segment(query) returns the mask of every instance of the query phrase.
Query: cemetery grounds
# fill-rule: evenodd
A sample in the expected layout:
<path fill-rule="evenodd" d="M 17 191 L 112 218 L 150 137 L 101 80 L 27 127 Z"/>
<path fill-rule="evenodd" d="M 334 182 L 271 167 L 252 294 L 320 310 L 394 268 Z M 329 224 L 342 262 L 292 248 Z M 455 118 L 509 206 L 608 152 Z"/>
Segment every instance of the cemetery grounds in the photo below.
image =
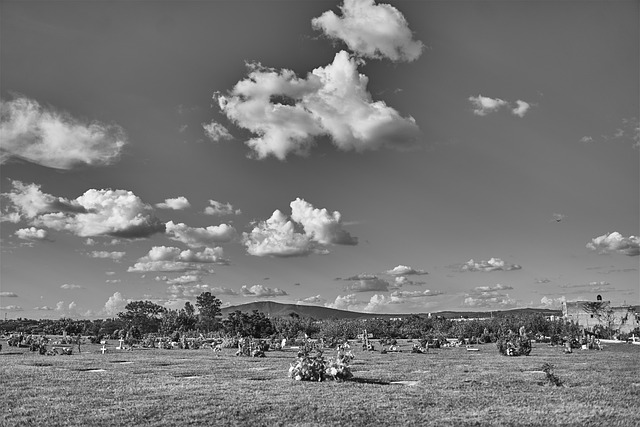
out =
<path fill-rule="evenodd" d="M 399 343 L 400 352 L 379 353 L 380 344 L 373 340 L 376 351 L 362 351 L 360 345 L 351 343 L 355 358 L 351 363 L 353 378 L 346 381 L 304 382 L 288 378 L 288 369 L 297 359 L 297 350 L 268 351 L 265 358 L 235 356 L 235 349 L 162 350 L 137 348 L 132 351 L 116 350 L 117 341 L 109 341 L 107 353 L 102 354 L 100 345 L 83 344 L 79 354 L 76 346 L 72 355 L 41 355 L 28 349 L 4 346 L 0 354 L 0 424 L 4 426 L 94 426 L 147 425 L 167 426 L 200 425 L 304 426 L 323 425 L 357 426 L 368 425 L 526 425 L 625 426 L 640 425 L 640 346 L 627 344 L 608 344 L 604 350 L 576 350 L 571 354 L 563 354 L 562 348 L 535 342 L 530 356 L 510 357 L 500 355 L 494 344 L 478 345 L 478 351 L 469 351 L 464 347 L 431 349 L 425 354 L 411 354 L 412 343 L 404 340 Z M 554 385 L 542 368 L 546 363 L 552 365 L 552 373 L 563 385 Z M 331 356 L 335 350 L 325 349 L 325 356 Z"/>

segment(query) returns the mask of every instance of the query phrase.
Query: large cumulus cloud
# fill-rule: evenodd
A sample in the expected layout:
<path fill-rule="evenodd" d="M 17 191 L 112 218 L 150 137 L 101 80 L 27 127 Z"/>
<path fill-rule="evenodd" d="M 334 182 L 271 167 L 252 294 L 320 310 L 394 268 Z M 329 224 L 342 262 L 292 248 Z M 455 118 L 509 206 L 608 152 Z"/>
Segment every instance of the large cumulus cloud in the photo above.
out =
<path fill-rule="evenodd" d="M 396 61 L 413 61 L 421 55 L 424 46 L 421 42 L 413 39 L 412 33 L 404 16 L 393 6 L 386 4 L 375 4 L 375 0 L 345 0 L 340 9 L 343 16 L 338 16 L 332 11 L 327 11 L 320 16 L 312 20 L 313 27 L 321 31 L 330 38 L 342 40 L 350 50 L 361 56 L 369 58 L 386 58 Z"/>
<path fill-rule="evenodd" d="M 97 122 L 84 122 L 73 117 L 69 114 L 49 107 L 41 106 L 37 101 L 24 97 L 19 97 L 10 101 L 0 101 L 0 162 L 3 163 L 11 158 L 18 158 L 47 167 L 59 169 L 70 169 L 77 165 L 109 165 L 119 158 L 122 149 L 127 141 L 124 131 L 119 126 Z"/>
<path fill-rule="evenodd" d="M 635 236 L 625 237 L 618 232 L 612 232 L 592 239 L 586 246 L 587 248 L 604 254 L 607 253 L 617 253 L 629 256 L 636 256 L 640 255 L 640 237 Z"/>
<path fill-rule="evenodd" d="M 275 211 L 269 219 L 256 223 L 251 232 L 243 234 L 243 241 L 249 254 L 257 256 L 265 256 L 286 257 L 303 256 L 313 253 L 327 253 L 326 245 L 357 245 L 357 238 L 352 236 L 342 228 L 341 214 L 337 211 L 330 213 L 325 209 L 316 209 L 309 203 L 297 197 L 290 205 L 292 211 L 291 220 L 279 210 Z"/>
<path fill-rule="evenodd" d="M 359 60 L 351 57 L 345 50 L 336 54 L 332 64 L 314 69 L 306 78 L 299 78 L 293 71 L 285 69 L 279 71 L 256 64 L 250 64 L 248 77 L 238 82 L 228 94 L 215 96 L 222 112 L 236 125 L 252 132 L 255 136 L 247 142 L 258 158 L 274 156 L 282 160 L 290 153 L 305 154 L 314 142 L 314 138 L 327 135 L 339 149 L 361 151 L 385 147 L 408 148 L 416 146 L 420 132 L 413 117 L 405 118 L 382 101 L 373 101 L 367 89 L 368 77 L 358 72 Z"/>
<path fill-rule="evenodd" d="M 48 228 L 59 231 L 66 231 L 82 237 L 107 236 L 126 238 L 137 238 L 146 237 L 165 230 L 165 226 L 153 215 L 152 208 L 133 193 L 127 190 L 95 189 L 88 190 L 82 195 L 72 200 L 54 196 L 42 192 L 39 185 L 12 181 L 12 191 L 1 195 L 10 202 L 5 208 L 5 213 L 26 221 L 34 226 Z"/>

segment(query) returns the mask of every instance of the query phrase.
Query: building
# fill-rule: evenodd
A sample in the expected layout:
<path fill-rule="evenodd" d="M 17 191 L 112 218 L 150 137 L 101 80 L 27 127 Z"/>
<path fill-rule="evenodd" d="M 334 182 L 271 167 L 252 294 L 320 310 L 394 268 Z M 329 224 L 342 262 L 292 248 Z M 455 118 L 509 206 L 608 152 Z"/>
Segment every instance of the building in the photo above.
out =
<path fill-rule="evenodd" d="M 599 295 L 597 301 L 585 301 L 563 302 L 563 316 L 566 321 L 572 321 L 584 328 L 591 331 L 597 327 L 602 327 L 609 328 L 620 333 L 630 333 L 635 329 L 640 327 L 640 306 L 611 306 L 610 301 L 603 301 Z"/>

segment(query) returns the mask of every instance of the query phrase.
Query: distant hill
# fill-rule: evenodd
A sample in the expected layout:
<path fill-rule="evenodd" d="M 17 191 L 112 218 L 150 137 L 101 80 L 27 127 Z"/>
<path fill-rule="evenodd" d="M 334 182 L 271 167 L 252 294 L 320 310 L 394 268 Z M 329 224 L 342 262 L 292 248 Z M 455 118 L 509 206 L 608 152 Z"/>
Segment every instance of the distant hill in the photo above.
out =
<path fill-rule="evenodd" d="M 334 309 L 320 306 L 310 305 L 285 304 L 272 301 L 260 301 L 250 303 L 226 307 L 222 309 L 222 316 L 225 317 L 230 313 L 238 310 L 245 313 L 250 313 L 255 310 L 271 317 L 286 317 L 292 314 L 302 317 L 307 317 L 319 320 L 332 319 L 352 319 L 375 318 L 398 318 L 407 317 L 413 315 L 427 316 L 429 313 L 384 314 L 378 313 L 366 313 Z M 558 316 L 562 315 L 562 310 L 557 310 L 526 308 L 501 311 L 469 312 L 471 311 L 452 311 L 432 312 L 431 316 L 439 316 L 451 319 L 465 317 L 474 318 L 497 317 L 511 315 L 518 315 L 540 313 L 546 316 L 554 315 Z"/>

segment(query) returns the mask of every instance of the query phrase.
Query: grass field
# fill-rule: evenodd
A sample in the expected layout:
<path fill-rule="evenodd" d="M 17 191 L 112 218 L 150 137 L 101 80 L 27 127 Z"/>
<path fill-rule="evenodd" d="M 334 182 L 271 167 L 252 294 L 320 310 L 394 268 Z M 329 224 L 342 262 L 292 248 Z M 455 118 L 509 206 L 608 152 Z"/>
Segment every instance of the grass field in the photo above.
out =
<path fill-rule="evenodd" d="M 288 365 L 296 359 L 296 350 L 268 352 L 266 358 L 235 357 L 232 348 L 217 354 L 209 350 L 150 350 L 117 351 L 113 342 L 108 353 L 102 355 L 98 345 L 84 345 L 79 355 L 76 347 L 72 356 L 45 356 L 5 345 L 0 353 L 1 422 L 3 426 L 36 425 L 94 426 L 137 425 L 358 425 L 580 425 L 627 426 L 640 425 L 640 346 L 621 344 L 607 346 L 603 351 L 576 350 L 573 354 L 564 355 L 560 349 L 536 343 L 530 356 L 508 357 L 499 355 L 494 344 L 481 345 L 476 353 L 460 348 L 435 349 L 426 354 L 410 354 L 411 343 L 402 342 L 403 353 L 362 352 L 354 345 L 353 379 L 346 382 L 296 382 L 287 377 Z M 563 388 L 549 385 L 541 368 L 544 363 L 552 363 L 555 373 L 564 383 Z"/>

